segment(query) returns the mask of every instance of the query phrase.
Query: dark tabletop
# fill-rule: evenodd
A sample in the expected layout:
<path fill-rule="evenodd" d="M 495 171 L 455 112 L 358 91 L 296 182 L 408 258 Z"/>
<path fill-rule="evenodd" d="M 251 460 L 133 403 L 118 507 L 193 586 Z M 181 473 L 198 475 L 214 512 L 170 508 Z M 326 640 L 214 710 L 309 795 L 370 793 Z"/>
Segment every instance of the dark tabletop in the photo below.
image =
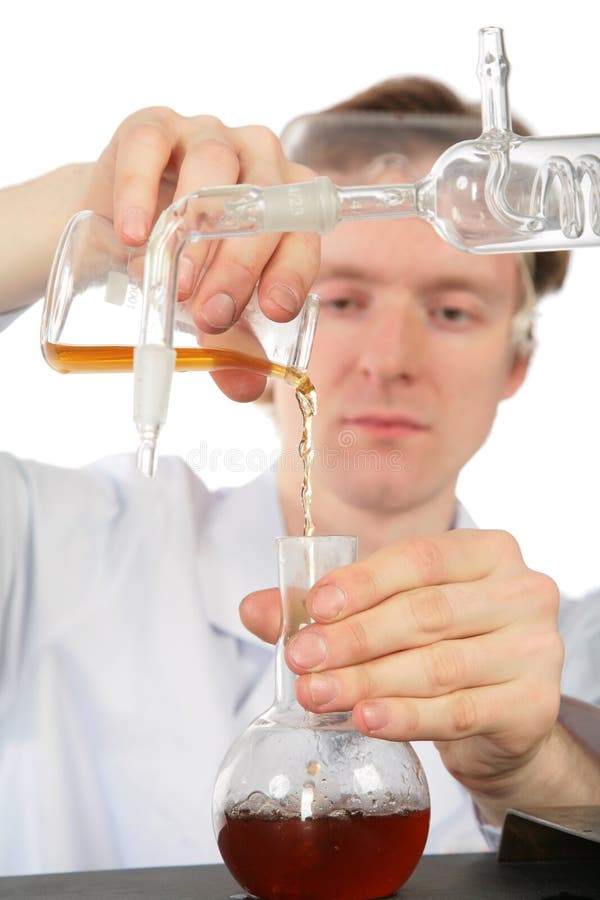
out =
<path fill-rule="evenodd" d="M 497 863 L 493 854 L 461 854 L 423 857 L 413 875 L 398 894 L 398 900 L 428 900 L 438 898 L 446 900 L 499 900 L 504 897 L 514 900 L 600 900 L 600 860 L 583 862 Z M 228 900 L 232 894 L 244 896 L 223 865 L 108 871 L 0 878 L 0 898 L 14 900 L 118 900 Z"/>

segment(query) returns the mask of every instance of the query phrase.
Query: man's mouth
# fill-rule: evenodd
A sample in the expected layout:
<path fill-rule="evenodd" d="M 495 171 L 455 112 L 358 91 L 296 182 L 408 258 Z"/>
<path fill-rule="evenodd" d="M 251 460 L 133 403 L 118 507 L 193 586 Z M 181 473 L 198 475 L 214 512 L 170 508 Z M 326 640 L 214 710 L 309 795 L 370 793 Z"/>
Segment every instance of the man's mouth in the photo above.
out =
<path fill-rule="evenodd" d="M 430 427 L 415 417 L 403 415 L 379 414 L 370 412 L 370 413 L 344 417 L 342 424 L 346 430 L 354 429 L 375 435 L 395 437 L 406 437 L 427 431 Z"/>

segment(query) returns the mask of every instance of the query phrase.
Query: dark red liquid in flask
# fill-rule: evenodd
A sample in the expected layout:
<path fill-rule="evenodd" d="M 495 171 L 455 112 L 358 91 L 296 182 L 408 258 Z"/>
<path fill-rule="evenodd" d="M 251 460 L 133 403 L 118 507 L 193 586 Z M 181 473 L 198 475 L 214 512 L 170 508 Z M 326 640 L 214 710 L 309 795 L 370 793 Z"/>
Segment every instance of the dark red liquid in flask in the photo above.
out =
<path fill-rule="evenodd" d="M 429 827 L 429 809 L 389 815 L 369 815 L 361 812 L 344 813 L 308 819 L 275 817 L 225 816 L 225 823 L 218 837 L 219 849 L 228 868 L 243 888 L 263 900 L 367 900 L 389 896 L 407 880 L 423 852 Z"/>

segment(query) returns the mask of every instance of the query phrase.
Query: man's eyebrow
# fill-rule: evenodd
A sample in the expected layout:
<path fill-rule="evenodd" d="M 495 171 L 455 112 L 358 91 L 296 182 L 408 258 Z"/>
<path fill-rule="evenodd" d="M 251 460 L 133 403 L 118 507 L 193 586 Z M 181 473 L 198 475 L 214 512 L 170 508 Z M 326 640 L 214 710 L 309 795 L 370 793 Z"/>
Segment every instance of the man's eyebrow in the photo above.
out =
<path fill-rule="evenodd" d="M 437 277 L 425 284 L 426 290 L 457 290 L 464 289 L 475 292 L 484 302 L 495 303 L 506 295 L 506 288 L 496 279 L 492 277 L 481 278 L 475 275 L 465 274 L 450 274 Z"/>
<path fill-rule="evenodd" d="M 350 263 L 330 264 L 325 263 L 321 265 L 316 281 L 332 278 L 364 279 L 370 277 L 363 266 L 357 266 Z"/>
<path fill-rule="evenodd" d="M 482 278 L 474 273 L 463 273 L 449 272 L 444 274 L 440 273 L 430 279 L 425 279 L 422 286 L 426 290 L 453 290 L 466 289 L 478 293 L 484 301 L 492 303 L 497 302 L 505 292 L 495 279 L 491 277 Z M 350 262 L 323 263 L 314 283 L 335 278 L 346 278 L 350 280 L 368 280 L 370 276 L 363 266 L 354 265 Z"/>

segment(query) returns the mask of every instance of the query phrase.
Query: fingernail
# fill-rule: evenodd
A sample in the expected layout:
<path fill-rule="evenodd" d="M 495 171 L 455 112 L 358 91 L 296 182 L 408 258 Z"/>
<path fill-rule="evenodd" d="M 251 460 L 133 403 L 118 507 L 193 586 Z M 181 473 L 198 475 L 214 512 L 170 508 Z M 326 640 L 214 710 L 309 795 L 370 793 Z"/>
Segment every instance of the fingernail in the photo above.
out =
<path fill-rule="evenodd" d="M 225 329 L 229 327 L 233 322 L 236 311 L 236 307 L 235 302 L 232 297 L 225 293 L 217 293 L 211 297 L 204 303 L 200 309 L 200 314 L 212 328 Z"/>
<path fill-rule="evenodd" d="M 362 715 L 369 731 L 378 731 L 385 727 L 388 723 L 388 714 L 386 708 L 379 704 L 364 704 L 361 708 Z"/>
<path fill-rule="evenodd" d="M 339 691 L 339 685 L 336 677 L 327 674 L 320 674 L 309 676 L 309 690 L 313 703 L 318 706 L 325 705 L 332 702 L 337 698 Z"/>
<path fill-rule="evenodd" d="M 147 214 L 142 208 L 131 208 L 126 210 L 122 218 L 121 227 L 123 234 L 130 239 L 138 243 L 145 241 L 148 235 L 150 222 Z"/>
<path fill-rule="evenodd" d="M 294 638 L 291 643 L 289 652 L 292 660 L 297 667 L 301 668 L 310 669 L 322 663 L 325 659 L 327 651 L 327 647 L 323 638 L 313 632 L 301 633 Z"/>
<path fill-rule="evenodd" d="M 343 609 L 346 601 L 345 594 L 341 588 L 332 584 L 317 588 L 310 603 L 313 614 L 319 618 L 332 619 L 336 617 Z"/>
<path fill-rule="evenodd" d="M 295 315 L 298 311 L 300 305 L 298 296 L 292 289 L 281 283 L 276 283 L 269 291 L 267 297 L 274 303 L 281 308 L 287 313 L 291 313 Z"/>
<path fill-rule="evenodd" d="M 181 257 L 179 262 L 178 271 L 178 291 L 182 293 L 190 293 L 193 291 L 194 285 L 195 268 L 193 262 L 187 257 Z"/>

